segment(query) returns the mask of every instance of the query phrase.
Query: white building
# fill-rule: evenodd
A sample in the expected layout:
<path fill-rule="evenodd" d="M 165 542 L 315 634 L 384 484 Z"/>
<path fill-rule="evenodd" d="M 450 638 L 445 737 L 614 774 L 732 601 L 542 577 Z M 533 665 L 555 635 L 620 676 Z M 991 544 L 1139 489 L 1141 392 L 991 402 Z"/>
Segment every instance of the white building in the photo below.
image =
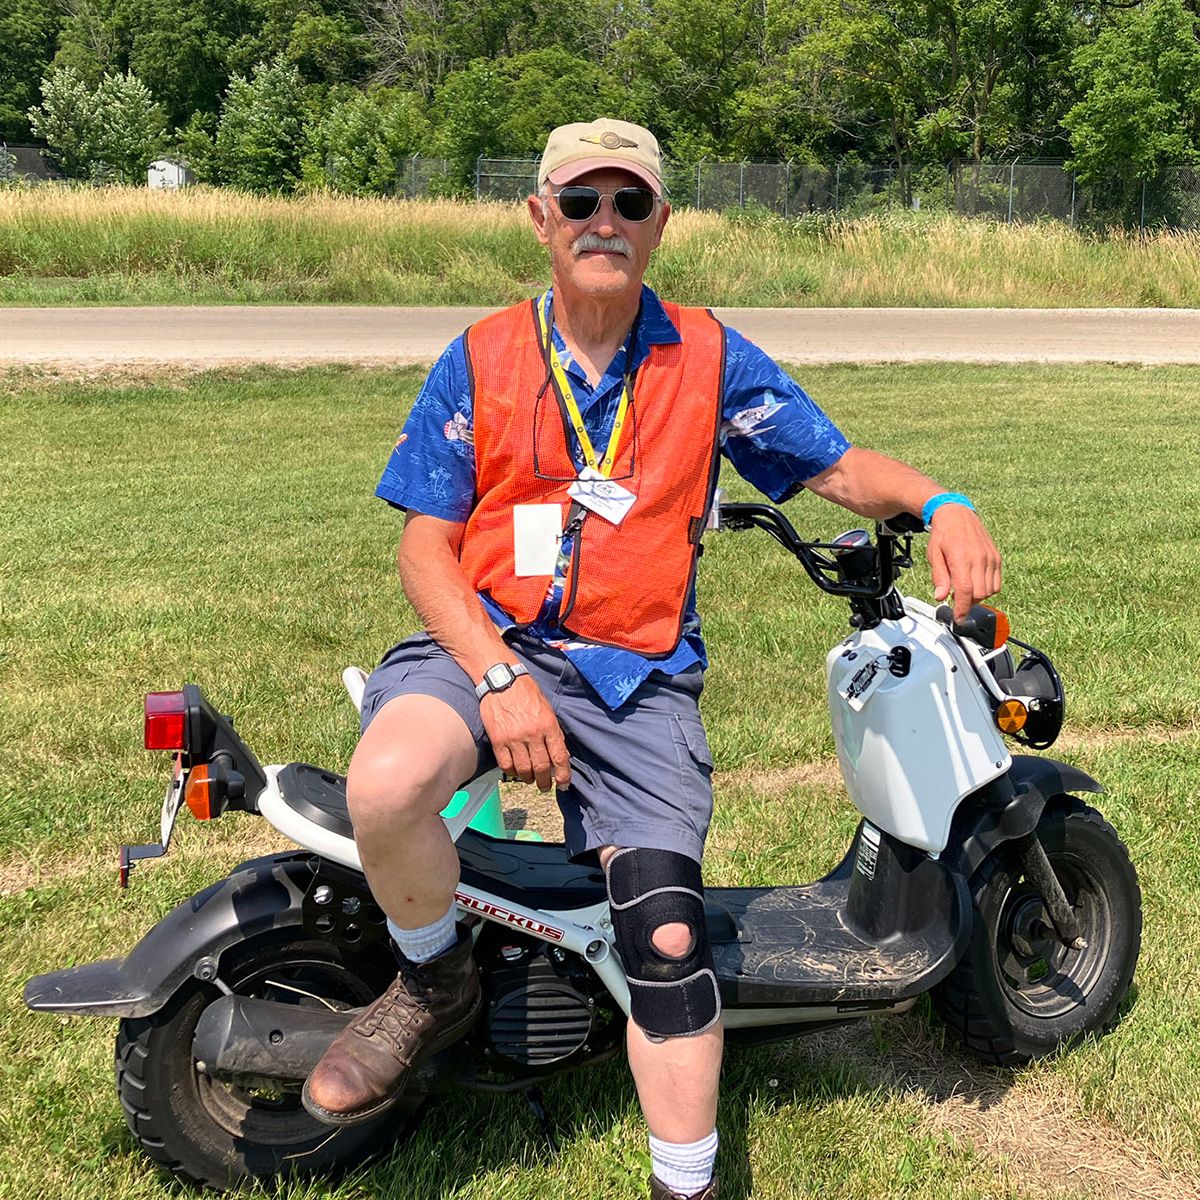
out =
<path fill-rule="evenodd" d="M 194 183 L 194 176 L 181 161 L 170 159 L 159 159 L 149 165 L 147 173 L 147 184 L 149 188 L 177 188 Z"/>

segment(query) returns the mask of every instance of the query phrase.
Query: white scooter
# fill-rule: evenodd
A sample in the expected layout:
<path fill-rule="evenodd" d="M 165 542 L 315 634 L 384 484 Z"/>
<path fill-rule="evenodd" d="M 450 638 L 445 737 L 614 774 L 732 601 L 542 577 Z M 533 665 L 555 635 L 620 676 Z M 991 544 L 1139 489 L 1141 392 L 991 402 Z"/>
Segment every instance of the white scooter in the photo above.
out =
<path fill-rule="evenodd" d="M 803 542 L 779 510 L 764 504 L 723 504 L 717 525 L 728 530 L 762 527 L 792 553 L 821 590 L 849 598 L 853 632 L 827 655 L 827 688 L 841 772 L 862 821 L 842 862 L 816 883 L 791 887 L 709 888 L 705 905 L 730 1046 L 774 1041 L 856 1018 L 906 1011 L 926 991 L 949 1029 L 973 1052 L 998 1064 L 1019 1064 L 1114 1022 L 1129 988 L 1140 947 L 1141 900 L 1134 867 L 1111 825 L 1074 794 L 1101 791 L 1087 774 L 1051 759 L 1009 754 L 1004 735 L 1039 751 L 1055 741 L 1065 712 L 1061 684 L 1047 656 L 1009 637 L 1004 614 L 978 605 L 966 623 L 894 589 L 920 523 L 906 517 L 823 544 Z M 537 1089 L 540 1079 L 608 1058 L 620 1049 L 630 1001 L 599 868 L 570 862 L 562 845 L 491 836 L 469 826 L 494 798 L 497 770 L 465 783 L 465 801 L 447 822 L 461 859 L 460 912 L 473 925 L 486 1002 L 476 1027 L 463 1042 L 425 1063 L 400 1103 L 370 1123 L 334 1128 L 318 1123 L 300 1106 L 301 1083 L 349 1016 L 385 988 L 397 969 L 383 919 L 361 871 L 340 776 L 307 764 L 263 766 L 195 686 L 146 698 L 146 745 L 175 751 L 175 772 L 163 806 L 160 843 L 122 850 L 122 883 L 138 860 L 164 854 L 181 805 L 206 820 L 234 810 L 259 814 L 304 849 L 250 861 L 167 914 L 125 957 L 36 976 L 25 988 L 26 1003 L 38 1011 L 118 1017 L 116 1082 L 129 1125 L 151 1159 L 184 1179 L 223 1189 L 292 1171 L 329 1172 L 379 1152 L 406 1133 L 429 1093 L 451 1085 L 524 1092 L 550 1136 Z"/>

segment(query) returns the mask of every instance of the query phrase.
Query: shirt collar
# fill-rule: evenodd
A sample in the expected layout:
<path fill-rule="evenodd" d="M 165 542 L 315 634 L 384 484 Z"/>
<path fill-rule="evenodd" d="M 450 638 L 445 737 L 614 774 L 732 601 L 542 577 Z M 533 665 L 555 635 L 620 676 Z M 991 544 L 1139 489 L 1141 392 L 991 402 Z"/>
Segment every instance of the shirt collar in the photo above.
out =
<path fill-rule="evenodd" d="M 643 283 L 641 297 L 641 308 L 632 343 L 632 359 L 630 369 L 636 370 L 647 356 L 652 345 L 678 344 L 682 339 L 677 328 L 671 320 L 656 293 Z M 549 303 L 553 293 L 551 286 L 542 297 L 543 312 Z M 561 351 L 563 344 L 555 328 L 555 340 Z M 582 371 L 572 361 L 567 368 L 575 367 L 575 372 L 582 376 Z"/>

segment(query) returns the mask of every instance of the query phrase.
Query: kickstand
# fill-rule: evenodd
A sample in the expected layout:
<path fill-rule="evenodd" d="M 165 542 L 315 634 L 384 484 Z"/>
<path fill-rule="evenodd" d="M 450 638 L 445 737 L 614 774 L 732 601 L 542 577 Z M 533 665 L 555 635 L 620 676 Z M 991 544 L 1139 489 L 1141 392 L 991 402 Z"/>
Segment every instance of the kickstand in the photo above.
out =
<path fill-rule="evenodd" d="M 522 1090 L 529 1107 L 538 1121 L 552 1154 L 558 1156 L 560 1148 L 544 1106 L 542 1094 L 539 1088 L 535 1086 L 531 1086 Z"/>

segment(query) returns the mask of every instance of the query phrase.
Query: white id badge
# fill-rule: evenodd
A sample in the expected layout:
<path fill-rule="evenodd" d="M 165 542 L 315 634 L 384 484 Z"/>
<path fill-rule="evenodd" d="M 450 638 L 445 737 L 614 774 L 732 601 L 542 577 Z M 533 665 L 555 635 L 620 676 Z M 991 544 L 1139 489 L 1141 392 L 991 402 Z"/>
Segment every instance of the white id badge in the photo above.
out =
<path fill-rule="evenodd" d="M 581 505 L 615 525 L 619 525 L 636 500 L 636 495 L 612 480 L 608 479 L 592 468 L 586 466 L 580 473 L 578 480 L 568 489 L 568 494 Z"/>
<path fill-rule="evenodd" d="M 562 531 L 562 510 L 560 504 L 524 504 L 513 506 L 513 526 L 515 569 L 516 576 L 553 576 L 555 568 Z"/>

